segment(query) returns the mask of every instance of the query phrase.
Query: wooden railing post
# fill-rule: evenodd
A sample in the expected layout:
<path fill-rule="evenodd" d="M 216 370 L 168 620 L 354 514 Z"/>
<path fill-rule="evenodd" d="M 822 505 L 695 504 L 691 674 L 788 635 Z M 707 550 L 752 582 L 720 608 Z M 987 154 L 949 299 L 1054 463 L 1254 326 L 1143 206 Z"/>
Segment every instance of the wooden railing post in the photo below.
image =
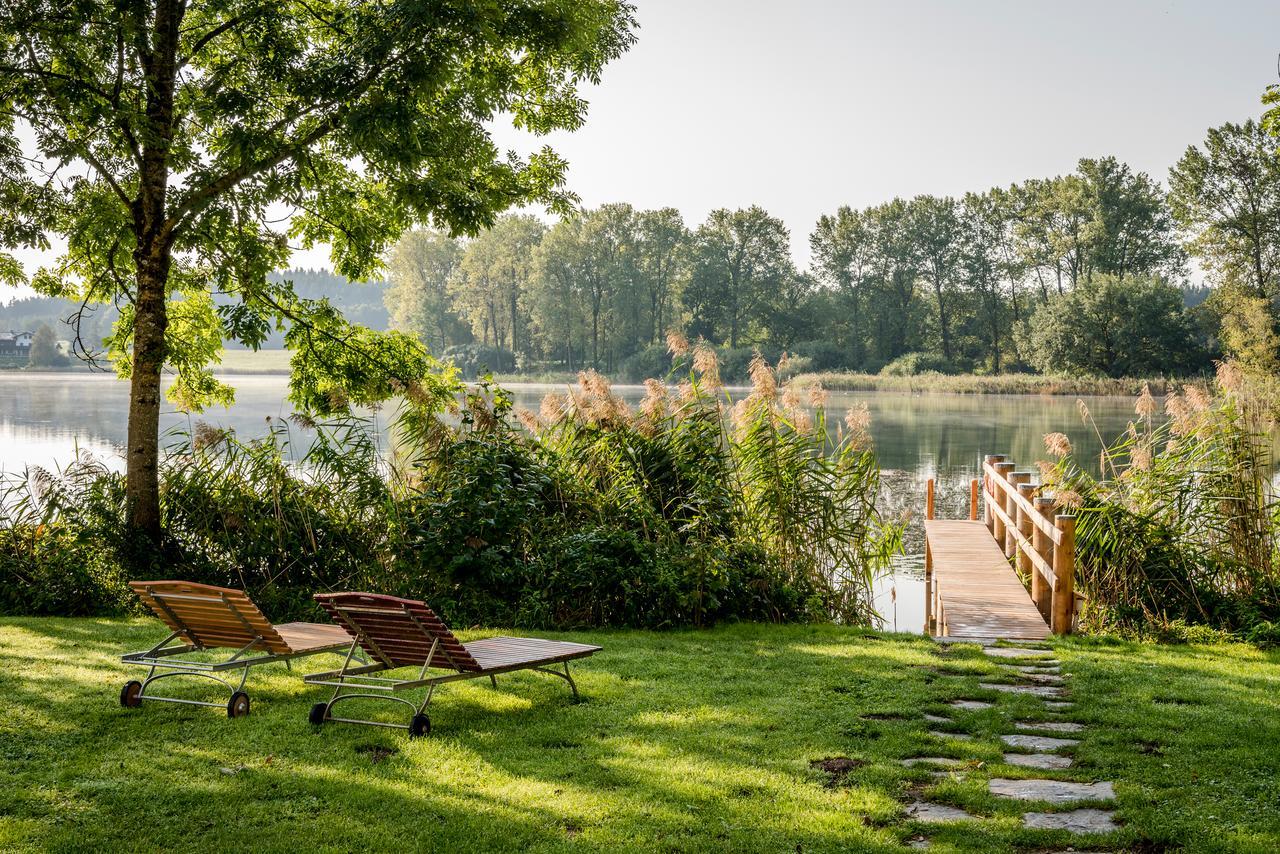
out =
<path fill-rule="evenodd" d="M 1017 528 L 1019 517 L 1018 513 L 1019 507 L 1016 498 L 1018 488 L 1021 484 L 1029 482 L 1031 476 L 1029 472 L 1018 472 L 1010 470 L 1007 475 L 1008 482 L 1012 488 L 1007 491 L 1004 496 L 1004 506 L 1007 517 Z M 1011 531 L 1006 530 L 1003 545 L 1006 558 L 1013 558 L 1017 552 L 1017 539 Z"/>
<path fill-rule="evenodd" d="M 1052 599 L 1052 614 L 1051 629 L 1055 634 L 1064 635 L 1072 632 L 1074 599 L 1075 541 L 1075 517 L 1070 515 L 1057 515 L 1055 520 L 1062 537 L 1054 552 L 1054 563 L 1055 584 Z"/>
<path fill-rule="evenodd" d="M 1032 575 L 1032 598 L 1041 614 L 1048 623 L 1052 619 L 1052 590 L 1043 575 L 1037 570 Z M 1037 526 L 1033 532 L 1033 548 L 1050 566 L 1054 566 L 1054 547 L 1052 538 Z M 1052 522 L 1054 518 L 1054 499 L 1040 495 L 1034 499 L 1034 507 L 1040 515 Z"/>
<path fill-rule="evenodd" d="M 970 483 L 970 492 L 969 515 L 970 521 L 976 521 L 978 517 L 979 489 L 979 483 L 978 479 L 972 479 Z"/>
<path fill-rule="evenodd" d="M 999 454 L 993 454 L 984 456 L 984 468 L 982 474 L 984 513 L 984 521 L 989 531 L 994 532 L 995 517 L 990 508 L 990 503 L 994 494 L 995 487 L 989 482 L 989 478 L 985 471 L 985 465 L 993 466 L 1005 460 L 1005 455 Z"/>
<path fill-rule="evenodd" d="M 1031 542 L 1035 527 L 1030 515 L 1021 503 L 1018 503 L 1016 517 L 1017 527 L 1022 536 L 1022 541 Z M 1038 574 L 1025 547 L 1017 548 L 1017 567 L 1020 575 L 1024 577 L 1033 577 Z M 1036 487 L 1028 482 L 1018 483 L 1018 494 L 1028 502 L 1032 501 L 1032 496 Z"/>
<path fill-rule="evenodd" d="M 934 591 L 932 565 L 932 556 L 928 538 L 926 534 L 925 543 L 925 594 L 926 608 L 924 633 L 928 635 L 934 634 Z M 935 480 L 931 478 L 926 481 L 926 520 L 933 520 L 935 513 Z"/>
<path fill-rule="evenodd" d="M 998 514 L 992 512 L 992 530 L 993 536 L 999 546 L 1004 547 L 1006 537 L 1005 524 Z M 1006 496 L 1003 490 L 998 484 L 993 482 L 989 486 L 987 499 L 996 505 L 1007 510 Z M 994 464 L 997 479 L 1006 480 L 1016 466 L 1014 462 L 1007 462 L 1003 460 Z"/>

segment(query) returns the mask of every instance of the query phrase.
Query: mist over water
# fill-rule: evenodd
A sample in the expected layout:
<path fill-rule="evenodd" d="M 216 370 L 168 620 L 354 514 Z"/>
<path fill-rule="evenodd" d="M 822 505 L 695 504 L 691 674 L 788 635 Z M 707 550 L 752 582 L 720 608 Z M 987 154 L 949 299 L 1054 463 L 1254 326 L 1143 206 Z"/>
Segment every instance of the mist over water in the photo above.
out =
<path fill-rule="evenodd" d="M 883 473 L 882 508 L 890 518 L 908 518 L 905 554 L 896 559 L 893 571 L 877 582 L 876 603 L 888 629 L 919 632 L 923 622 L 923 535 L 921 523 L 926 479 L 937 480 L 937 516 L 966 519 L 970 480 L 979 475 L 983 454 L 1006 453 L 1023 468 L 1034 469 L 1035 461 L 1046 458 L 1042 435 L 1059 430 L 1070 436 L 1080 459 L 1097 458 L 1104 442 L 1116 439 L 1135 416 L 1131 397 L 1084 397 L 1094 423 L 1083 423 L 1076 398 L 1065 396 L 920 394 L 896 392 L 832 393 L 827 406 L 833 428 L 848 407 L 866 402 L 871 416 L 871 431 Z M 117 470 L 124 469 L 123 450 L 127 434 L 128 384 L 108 374 L 64 373 L 24 374 L 0 373 L 0 471 L 12 473 L 37 465 L 52 469 L 72 461 L 78 446 Z M 269 418 L 286 418 L 294 411 L 287 399 L 287 376 L 236 376 L 225 378 L 237 388 L 236 405 L 190 416 L 170 409 L 161 414 L 161 430 L 189 428 L 200 421 L 231 429 L 243 440 L 266 435 Z M 562 386 L 510 384 L 516 405 L 536 410 L 543 395 Z M 632 404 L 643 398 L 643 387 L 615 386 L 615 391 Z M 380 432 L 393 415 L 391 409 L 367 414 Z M 306 441 L 304 430 L 292 427 L 296 440 Z"/>

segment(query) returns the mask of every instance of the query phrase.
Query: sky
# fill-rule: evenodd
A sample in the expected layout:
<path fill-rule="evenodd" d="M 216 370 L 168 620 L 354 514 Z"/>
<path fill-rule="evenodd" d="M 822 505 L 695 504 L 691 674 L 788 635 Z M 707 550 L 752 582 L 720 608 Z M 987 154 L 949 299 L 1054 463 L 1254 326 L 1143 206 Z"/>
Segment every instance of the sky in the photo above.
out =
<path fill-rule="evenodd" d="M 638 44 L 605 70 L 602 83 L 583 92 L 591 106 L 584 128 L 538 140 L 505 127 L 493 128 L 501 146 L 528 153 L 548 141 L 570 164 L 568 184 L 588 206 L 623 200 L 641 208 L 675 206 L 694 227 L 714 208 L 760 205 L 787 223 L 798 265 L 809 262 L 808 235 L 819 216 L 847 204 L 858 208 L 923 193 L 955 194 L 1070 172 L 1079 158 L 1112 155 L 1161 181 L 1188 145 L 1201 142 L 1207 128 L 1260 115 L 1260 94 L 1276 77 L 1280 44 L 1280 2 L 1256 0 L 1074 0 L 1070 4 L 1045 0 L 638 0 Z M 296 266 L 326 266 L 326 252 L 322 249 L 295 254 Z M 29 253 L 22 258 L 30 268 L 42 260 Z"/>

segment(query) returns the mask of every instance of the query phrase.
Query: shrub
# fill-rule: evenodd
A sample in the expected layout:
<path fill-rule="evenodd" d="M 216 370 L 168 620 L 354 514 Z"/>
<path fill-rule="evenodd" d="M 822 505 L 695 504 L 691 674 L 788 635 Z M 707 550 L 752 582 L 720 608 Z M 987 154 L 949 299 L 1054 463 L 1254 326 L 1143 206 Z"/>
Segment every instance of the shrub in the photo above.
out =
<path fill-rule="evenodd" d="M 442 354 L 442 361 L 451 362 L 456 366 L 464 379 L 474 380 L 487 373 L 513 373 L 517 367 L 517 360 L 514 353 L 506 349 L 475 343 L 447 347 Z"/>
<path fill-rule="evenodd" d="M 941 354 L 921 352 L 911 352 L 898 357 L 890 362 L 880 369 L 879 374 L 886 376 L 914 376 L 928 373 L 951 374 L 957 372 L 954 364 L 944 358 Z"/>

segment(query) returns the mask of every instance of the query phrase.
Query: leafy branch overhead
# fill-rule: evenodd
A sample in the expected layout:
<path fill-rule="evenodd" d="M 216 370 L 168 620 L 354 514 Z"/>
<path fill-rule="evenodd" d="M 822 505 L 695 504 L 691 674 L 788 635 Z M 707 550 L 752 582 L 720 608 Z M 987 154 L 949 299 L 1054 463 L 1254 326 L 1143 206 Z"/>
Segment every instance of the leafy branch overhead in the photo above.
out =
<path fill-rule="evenodd" d="M 0 247 L 46 246 L 46 233 L 67 237 L 67 252 L 32 282 L 44 294 L 125 306 L 111 349 L 123 374 L 130 373 L 138 255 L 153 244 L 171 250 L 165 294 L 170 303 L 164 354 L 179 376 L 173 394 L 188 407 L 225 399 L 230 393 L 206 373 L 223 337 L 254 345 L 275 324 L 313 322 L 315 312 L 284 312 L 287 295 L 261 298 L 268 272 L 286 266 L 292 247 L 331 244 L 336 270 L 356 280 L 377 272 L 384 250 L 412 223 L 429 223 L 455 234 L 486 228 L 509 205 L 535 202 L 566 212 L 577 201 L 564 187 L 565 162 L 547 147 L 525 158 L 497 150 L 485 124 L 502 117 L 538 133 L 581 125 L 587 108 L 577 91 L 633 42 L 633 10 L 623 2 L 290 2 L 247 0 L 121 4 L 83 0 L 70 4 L 17 0 L 0 7 L 0 196 L 8 215 L 0 228 Z M 425 354 L 400 341 L 372 346 L 401 369 L 425 367 Z M 368 335 L 336 330 L 342 321 L 330 311 L 314 322 L 340 340 Z M 300 350 L 305 374 L 323 373 L 331 363 L 305 360 L 325 348 Z M 214 307 L 210 294 L 231 295 L 235 308 Z M 0 272 L 8 281 L 21 274 L 1 255 Z M 312 394 L 304 381 L 298 398 Z"/>

